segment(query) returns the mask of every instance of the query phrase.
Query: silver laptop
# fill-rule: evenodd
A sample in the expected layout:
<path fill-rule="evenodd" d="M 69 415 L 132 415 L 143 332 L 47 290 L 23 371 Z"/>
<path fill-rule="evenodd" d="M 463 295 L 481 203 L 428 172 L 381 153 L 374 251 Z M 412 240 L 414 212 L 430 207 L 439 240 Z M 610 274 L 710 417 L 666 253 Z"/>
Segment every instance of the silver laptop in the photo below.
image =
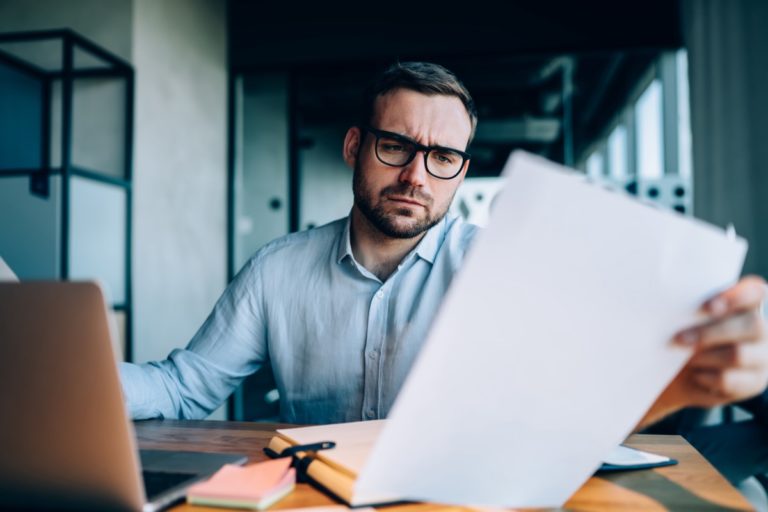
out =
<path fill-rule="evenodd" d="M 182 499 L 189 485 L 213 473 L 225 463 L 243 463 L 247 459 L 240 455 L 185 452 L 148 451 L 139 453 L 132 424 L 127 416 L 113 352 L 106 304 L 100 287 L 94 283 L 42 282 L 14 283 L 0 281 L 0 508 L 29 508 L 95 510 L 157 510 Z"/>

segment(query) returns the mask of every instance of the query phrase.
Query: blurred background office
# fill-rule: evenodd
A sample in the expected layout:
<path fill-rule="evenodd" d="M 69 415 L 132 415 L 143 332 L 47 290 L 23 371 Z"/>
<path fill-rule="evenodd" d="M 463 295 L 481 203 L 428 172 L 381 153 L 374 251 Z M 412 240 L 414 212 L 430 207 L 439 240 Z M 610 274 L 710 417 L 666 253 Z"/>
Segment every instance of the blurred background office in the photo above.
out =
<path fill-rule="evenodd" d="M 457 11 L 444 7 L 374 6 L 359 13 L 327 5 L 305 7 L 239 0 L 0 0 L 0 254 L 21 278 L 98 278 L 107 286 L 118 327 L 120 358 L 138 362 L 164 358 L 172 348 L 184 345 L 204 319 L 228 281 L 259 246 L 280 235 L 317 226 L 347 214 L 352 201 L 351 174 L 341 159 L 341 141 L 354 116 L 359 87 L 376 71 L 397 59 L 436 61 L 455 71 L 475 97 L 481 115 L 470 173 L 452 205 L 454 212 L 482 225 L 500 182 L 498 176 L 510 151 L 519 147 L 580 169 L 595 180 L 679 212 L 724 226 L 731 222 L 751 243 L 745 271 L 768 275 L 768 175 L 768 94 L 768 1 L 703 0 L 615 2 L 509 2 L 503 9 L 472 1 Z M 268 372 L 258 372 L 215 417 L 252 420 L 275 418 L 277 402 Z"/>

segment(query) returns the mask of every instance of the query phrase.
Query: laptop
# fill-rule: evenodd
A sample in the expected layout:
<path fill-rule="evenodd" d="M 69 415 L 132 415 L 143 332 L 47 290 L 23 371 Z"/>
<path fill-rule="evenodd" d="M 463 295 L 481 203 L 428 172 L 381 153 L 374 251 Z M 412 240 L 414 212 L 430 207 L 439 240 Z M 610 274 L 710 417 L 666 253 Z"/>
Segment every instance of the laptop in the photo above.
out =
<path fill-rule="evenodd" d="M 0 509 L 14 507 L 56 509 L 143 511 L 159 510 L 182 499 L 188 486 L 212 474 L 225 463 L 245 463 L 246 457 L 239 455 L 168 451 L 138 451 L 132 423 L 127 416 L 118 375 L 106 305 L 101 288 L 93 282 L 0 282 Z"/>

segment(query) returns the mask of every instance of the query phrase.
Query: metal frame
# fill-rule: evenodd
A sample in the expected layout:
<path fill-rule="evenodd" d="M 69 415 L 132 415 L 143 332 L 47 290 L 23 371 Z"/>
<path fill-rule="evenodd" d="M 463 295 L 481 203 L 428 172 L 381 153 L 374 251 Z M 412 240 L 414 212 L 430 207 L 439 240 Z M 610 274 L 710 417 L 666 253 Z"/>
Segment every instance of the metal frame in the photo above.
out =
<path fill-rule="evenodd" d="M 231 71 L 228 76 L 227 111 L 227 195 L 227 263 L 226 267 L 228 283 L 234 278 L 235 272 L 234 258 L 235 252 L 235 180 L 237 160 L 237 152 L 238 84 L 238 78 Z"/>
<path fill-rule="evenodd" d="M 300 221 L 300 184 L 301 180 L 299 128 L 298 105 L 298 86 L 296 73 L 292 71 L 288 75 L 288 98 L 289 162 L 288 187 L 288 208 L 289 232 L 293 233 L 301 230 Z"/>
<path fill-rule="evenodd" d="M 235 180 L 237 160 L 237 145 L 238 91 L 238 77 L 230 71 L 228 75 L 227 110 L 227 220 L 227 232 L 226 237 L 227 245 L 226 262 L 227 284 L 233 279 L 235 274 L 235 216 Z M 227 419 L 231 420 L 237 417 L 239 404 L 236 390 L 227 400 Z"/>
<path fill-rule="evenodd" d="M 571 167 L 575 164 L 574 159 L 573 99 L 573 83 L 574 65 L 572 59 L 566 59 L 562 67 L 562 84 L 561 88 L 562 102 L 563 150 L 563 161 L 564 165 Z"/>
<path fill-rule="evenodd" d="M 134 71 L 130 64 L 69 29 L 17 32 L 0 34 L 0 44 L 27 42 L 31 44 L 48 40 L 60 40 L 62 44 L 61 70 L 47 70 L 0 49 L 0 62 L 32 76 L 42 82 L 42 122 L 40 168 L 0 169 L 0 178 L 30 176 L 30 193 L 45 197 L 49 196 L 49 178 L 53 175 L 61 175 L 61 238 L 59 279 L 69 279 L 70 219 L 70 179 L 75 176 L 119 187 L 126 192 L 125 238 L 125 296 L 123 304 L 112 304 L 112 309 L 125 313 L 125 356 L 128 361 L 133 360 L 132 325 L 133 302 L 131 249 L 132 245 L 132 193 L 134 82 Z M 74 79 L 95 77 L 121 79 L 125 81 L 125 100 L 123 105 L 124 123 L 123 147 L 124 153 L 122 179 L 74 165 L 71 159 L 74 86 Z M 58 80 L 62 82 L 61 163 L 60 167 L 52 167 L 50 149 L 51 144 L 52 84 Z M 74 60 L 75 50 L 80 50 L 104 62 L 106 66 L 76 69 Z"/>
<path fill-rule="evenodd" d="M 677 54 L 672 52 L 666 52 L 660 57 L 658 65 L 658 77 L 661 83 L 662 91 L 662 118 L 664 138 L 664 156 L 665 174 L 679 174 L 679 162 L 678 158 L 679 152 L 678 111 L 678 81 L 676 65 Z"/>

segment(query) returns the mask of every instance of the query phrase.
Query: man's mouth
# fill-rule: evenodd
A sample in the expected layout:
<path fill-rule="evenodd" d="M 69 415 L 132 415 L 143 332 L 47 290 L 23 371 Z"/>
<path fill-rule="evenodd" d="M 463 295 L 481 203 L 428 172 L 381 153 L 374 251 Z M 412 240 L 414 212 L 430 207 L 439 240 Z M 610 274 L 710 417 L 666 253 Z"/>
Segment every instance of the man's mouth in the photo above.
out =
<path fill-rule="evenodd" d="M 386 197 L 389 200 L 395 202 L 407 204 L 414 206 L 418 206 L 423 208 L 424 206 L 423 204 L 413 199 L 408 197 L 391 195 Z"/>

